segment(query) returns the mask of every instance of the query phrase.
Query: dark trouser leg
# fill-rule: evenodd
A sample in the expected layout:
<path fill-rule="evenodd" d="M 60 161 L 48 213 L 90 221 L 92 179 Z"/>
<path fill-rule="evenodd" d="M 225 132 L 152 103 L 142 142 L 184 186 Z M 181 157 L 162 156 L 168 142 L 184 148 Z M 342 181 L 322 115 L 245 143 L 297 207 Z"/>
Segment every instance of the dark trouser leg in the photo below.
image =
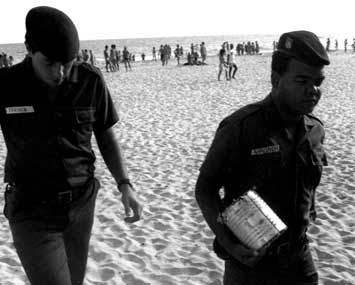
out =
<path fill-rule="evenodd" d="M 258 270 L 244 266 L 242 266 L 234 260 L 227 260 L 225 263 L 225 270 L 224 274 L 223 285 L 279 285 L 272 275 L 274 275 L 268 270 Z M 285 283 L 284 285 L 289 283 Z"/>
<path fill-rule="evenodd" d="M 68 206 L 62 206 L 49 204 L 37 206 L 26 211 L 18 212 L 18 206 L 14 192 L 9 192 L 6 196 L 6 215 L 9 219 L 15 247 L 22 264 L 32 285 L 61 285 L 82 284 L 84 278 L 88 252 L 88 247 L 92 226 L 96 196 L 99 185 L 97 181 L 93 179 L 84 195 L 78 201 L 74 202 L 73 207 L 69 210 Z M 37 218 L 31 218 L 35 213 Z"/>
<path fill-rule="evenodd" d="M 284 268 L 283 264 L 287 264 L 287 261 L 283 263 L 281 258 L 280 273 L 280 284 L 284 284 L 286 282 L 291 285 L 318 285 L 318 274 L 314 264 L 310 249 L 309 249 L 307 244 L 307 247 L 300 257 L 298 261 L 288 267 Z M 292 282 L 288 281 L 292 279 Z"/>
<path fill-rule="evenodd" d="M 63 233 L 65 246 L 68 260 L 68 264 L 71 276 L 71 280 L 73 285 L 77 285 L 82 284 L 85 276 L 88 254 L 90 237 L 93 224 L 94 216 L 95 203 L 98 186 L 97 182 L 96 184 L 91 187 L 96 187 L 92 193 L 84 207 L 78 209 L 74 209 L 72 213 L 73 217 L 70 224 Z"/>
<path fill-rule="evenodd" d="M 48 284 L 57 285 L 71 285 L 70 273 L 67 263 L 67 258 L 64 244 L 62 234 L 58 232 L 46 232 L 44 222 L 41 222 L 30 220 L 24 222 L 10 223 L 10 226 L 16 250 L 27 275 L 32 285 L 44 285 Z"/>
<path fill-rule="evenodd" d="M 277 258 L 266 258 L 259 263 L 255 268 L 250 268 L 241 265 L 236 260 L 228 260 L 225 262 L 224 285 L 272 285 L 318 285 L 318 275 L 314 265 L 310 250 L 307 249 L 303 252 L 299 252 L 297 257 L 292 257 L 289 255 L 281 256 Z"/>

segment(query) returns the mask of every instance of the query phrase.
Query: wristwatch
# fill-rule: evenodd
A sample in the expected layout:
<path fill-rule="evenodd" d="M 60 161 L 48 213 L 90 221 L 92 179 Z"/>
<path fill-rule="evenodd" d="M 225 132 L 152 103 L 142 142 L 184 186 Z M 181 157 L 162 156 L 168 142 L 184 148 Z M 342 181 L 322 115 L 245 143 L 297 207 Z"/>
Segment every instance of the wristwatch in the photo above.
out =
<path fill-rule="evenodd" d="M 127 178 L 123 179 L 120 179 L 117 183 L 117 187 L 120 191 L 120 187 L 125 184 L 129 185 L 132 189 L 133 187 L 133 186 L 129 179 Z"/>

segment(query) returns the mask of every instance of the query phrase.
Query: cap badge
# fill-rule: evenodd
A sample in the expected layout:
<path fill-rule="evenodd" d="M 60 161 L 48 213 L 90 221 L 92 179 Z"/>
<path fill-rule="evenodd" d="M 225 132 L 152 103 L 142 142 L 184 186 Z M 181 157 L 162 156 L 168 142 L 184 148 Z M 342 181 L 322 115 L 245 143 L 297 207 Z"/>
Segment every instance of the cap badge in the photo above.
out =
<path fill-rule="evenodd" d="M 292 47 L 293 41 L 294 40 L 289 37 L 287 37 L 285 41 L 285 48 L 287 49 L 291 49 Z"/>

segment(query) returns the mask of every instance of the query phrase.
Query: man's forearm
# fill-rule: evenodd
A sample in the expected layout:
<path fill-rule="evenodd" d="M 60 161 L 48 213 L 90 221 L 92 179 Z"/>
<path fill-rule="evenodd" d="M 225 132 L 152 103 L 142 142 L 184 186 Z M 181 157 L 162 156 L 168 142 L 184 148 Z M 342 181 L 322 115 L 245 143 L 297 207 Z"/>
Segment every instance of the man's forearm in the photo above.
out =
<path fill-rule="evenodd" d="M 125 164 L 124 157 L 118 142 L 112 129 L 108 130 L 98 134 L 96 134 L 96 138 L 99 149 L 102 156 L 109 170 L 116 181 L 117 182 L 122 179 L 129 178 L 127 169 Z"/>
<path fill-rule="evenodd" d="M 197 202 L 207 223 L 218 239 L 230 238 L 226 229 L 225 225 L 219 220 L 220 212 L 220 207 L 221 199 L 219 195 L 219 187 L 208 181 L 201 173 L 197 181 L 195 193 Z"/>

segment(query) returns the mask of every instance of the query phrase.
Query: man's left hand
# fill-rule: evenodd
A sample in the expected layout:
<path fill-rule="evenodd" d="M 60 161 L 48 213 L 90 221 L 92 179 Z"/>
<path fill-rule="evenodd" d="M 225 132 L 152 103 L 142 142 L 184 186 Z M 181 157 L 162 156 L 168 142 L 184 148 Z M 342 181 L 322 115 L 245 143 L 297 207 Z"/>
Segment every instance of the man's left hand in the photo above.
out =
<path fill-rule="evenodd" d="M 125 210 L 126 218 L 125 216 L 124 221 L 129 223 L 133 223 L 139 220 L 140 220 L 142 213 L 143 208 L 141 204 L 139 203 L 136 192 L 134 191 L 130 185 L 126 184 L 120 187 L 121 193 L 122 191 L 122 195 L 121 199 Z M 133 210 L 133 215 L 131 215 L 131 214 Z"/>

